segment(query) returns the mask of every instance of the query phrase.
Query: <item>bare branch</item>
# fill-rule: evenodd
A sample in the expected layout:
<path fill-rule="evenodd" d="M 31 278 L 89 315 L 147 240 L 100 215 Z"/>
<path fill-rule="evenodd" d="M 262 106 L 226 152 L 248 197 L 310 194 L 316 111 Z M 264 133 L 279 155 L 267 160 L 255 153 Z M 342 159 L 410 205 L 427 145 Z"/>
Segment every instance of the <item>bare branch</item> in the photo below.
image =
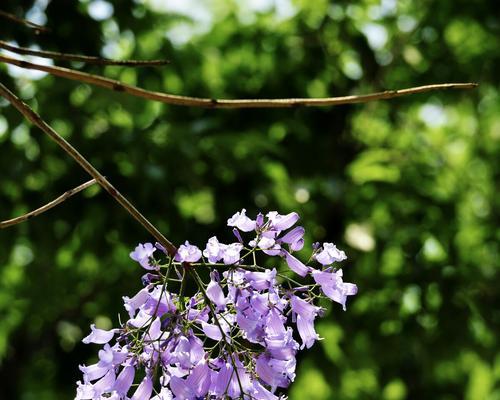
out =
<path fill-rule="evenodd" d="M 39 25 L 25 19 L 21 18 L 18 17 L 14 15 L 1 10 L 0 11 L 0 17 L 2 17 L 6 19 L 8 19 L 16 23 L 29 27 L 33 29 L 38 33 L 42 32 L 47 33 L 45 32 L 50 32 L 50 29 L 46 27 Z"/>
<path fill-rule="evenodd" d="M 12 219 L 4 221 L 0 221 L 0 227 L 1 229 L 5 228 L 21 223 L 41 214 L 47 211 L 71 197 L 96 183 L 96 179 L 92 179 L 81 185 L 75 188 L 71 189 L 67 191 L 57 198 L 50 202 L 30 212 Z"/>
<path fill-rule="evenodd" d="M 209 99 L 174 95 L 160 92 L 150 91 L 115 80 L 66 68 L 41 65 L 0 55 L 0 61 L 23 68 L 43 71 L 53 75 L 102 87 L 119 92 L 123 92 L 131 95 L 170 104 L 184 106 L 214 108 L 282 108 L 302 106 L 332 106 L 344 104 L 360 103 L 384 99 L 388 99 L 413 94 L 446 89 L 471 89 L 477 87 L 477 83 L 453 83 L 435 84 L 404 89 L 392 90 L 368 94 L 326 98 L 297 98 L 275 99 Z"/>
<path fill-rule="evenodd" d="M 51 51 L 37 50 L 12 45 L 0 39 L 0 48 L 22 55 L 30 55 L 57 60 L 68 61 L 77 61 L 89 64 L 104 65 L 112 65 L 136 67 L 143 66 L 162 66 L 170 63 L 170 60 L 116 60 L 91 56 L 86 56 L 82 55 L 56 52 Z"/>
<path fill-rule="evenodd" d="M 159 243 L 163 245 L 169 254 L 173 256 L 176 252 L 176 247 L 147 219 L 133 206 L 131 202 L 124 197 L 102 174 L 67 141 L 62 137 L 49 125 L 30 107 L 0 82 L 0 95 L 10 102 L 13 106 L 31 122 L 38 127 L 63 149 L 69 155 L 111 195 L 116 201 L 156 239 Z"/>

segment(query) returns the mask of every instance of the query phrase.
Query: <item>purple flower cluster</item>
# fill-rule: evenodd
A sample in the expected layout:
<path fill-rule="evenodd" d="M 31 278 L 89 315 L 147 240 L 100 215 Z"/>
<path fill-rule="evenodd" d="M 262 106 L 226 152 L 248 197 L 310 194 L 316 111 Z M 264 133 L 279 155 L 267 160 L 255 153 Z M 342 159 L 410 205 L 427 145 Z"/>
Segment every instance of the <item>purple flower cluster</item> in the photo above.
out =
<path fill-rule="evenodd" d="M 344 253 L 331 243 L 315 244 L 309 261 L 305 264 L 292 254 L 304 247 L 304 228 L 295 225 L 299 218 L 297 212 L 284 215 L 273 212 L 250 219 L 244 209 L 227 220 L 237 241 L 229 244 L 220 243 L 215 236 L 209 239 L 203 251 L 186 241 L 171 257 L 159 245 L 139 244 L 130 256 L 149 272 L 143 276 L 144 288 L 131 298 L 124 297 L 124 304 L 130 318 L 119 328 L 107 331 L 91 326 L 91 332 L 82 342 L 104 345 L 98 354 L 98 363 L 80 367 L 84 379 L 78 382 L 76 399 L 185 400 L 210 399 L 284 399 L 279 394 L 280 388 L 287 388 L 295 377 L 296 355 L 299 350 L 311 347 L 319 337 L 315 330 L 314 321 L 324 311 L 313 302 L 319 297 L 327 297 L 345 307 L 347 297 L 357 293 L 356 285 L 342 281 L 342 269 L 336 269 L 333 264 L 347 259 Z M 301 276 L 305 282 L 299 284 L 286 272 L 260 266 L 256 258 L 262 254 L 284 260 L 290 270 Z M 196 284 L 198 291 L 193 295 L 185 296 L 185 283 L 188 278 Z M 244 241 L 241 232 L 256 234 L 248 241 Z M 153 257 L 157 251 L 164 263 Z"/>

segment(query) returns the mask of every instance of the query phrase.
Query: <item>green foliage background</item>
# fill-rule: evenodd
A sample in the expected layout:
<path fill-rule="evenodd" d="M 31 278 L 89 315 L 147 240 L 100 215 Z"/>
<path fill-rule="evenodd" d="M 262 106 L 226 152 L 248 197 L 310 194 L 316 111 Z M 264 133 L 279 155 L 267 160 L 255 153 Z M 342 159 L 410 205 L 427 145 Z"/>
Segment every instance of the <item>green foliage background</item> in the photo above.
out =
<path fill-rule="evenodd" d="M 176 244 L 188 239 L 201 246 L 212 233 L 228 240 L 225 219 L 241 208 L 300 212 L 308 232 L 307 241 L 334 241 L 347 251 L 346 279 L 358 283 L 360 290 L 345 312 L 333 306 L 318 326 L 324 339 L 300 359 L 297 377 L 289 392 L 290 399 L 336 399 L 500 399 L 499 310 L 500 174 L 499 13 L 493 0 L 387 0 L 335 1 L 275 0 L 261 1 L 207 0 L 201 1 L 113 0 L 113 16 L 99 21 L 99 0 L 18 1 L 1 3 L 1 9 L 42 21 L 45 16 L 52 34 L 40 35 L 2 20 L 1 38 L 26 46 L 38 43 L 43 49 L 127 58 L 169 58 L 172 64 L 163 68 L 132 68 L 71 65 L 153 90 L 205 97 L 288 97 L 342 95 L 450 81 L 479 81 L 480 87 L 475 91 L 434 93 L 352 106 L 274 110 L 204 110 L 163 105 L 56 78 L 0 66 L 0 77 L 88 158 Z M 127 255 L 137 243 L 152 240 L 108 195 L 94 187 L 38 218 L 0 233 L 0 399 L 72 399 L 79 364 L 94 359 L 97 348 L 80 344 L 91 322 L 106 327 L 117 324 L 117 314 L 122 310 L 121 297 L 138 291 L 141 272 Z M 3 100 L 0 104 L 0 219 L 6 219 L 35 208 L 88 179 L 78 166 Z"/>

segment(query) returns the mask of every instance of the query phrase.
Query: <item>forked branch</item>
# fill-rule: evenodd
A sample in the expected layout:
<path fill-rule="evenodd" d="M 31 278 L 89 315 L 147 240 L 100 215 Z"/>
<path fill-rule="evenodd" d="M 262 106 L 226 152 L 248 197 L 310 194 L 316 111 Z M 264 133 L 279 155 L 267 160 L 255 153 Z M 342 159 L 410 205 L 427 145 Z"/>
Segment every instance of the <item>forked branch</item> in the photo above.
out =
<path fill-rule="evenodd" d="M 31 122 L 38 127 L 55 142 L 70 156 L 109 193 L 112 197 L 160 243 L 163 245 L 168 253 L 173 256 L 176 252 L 176 247 L 147 219 L 135 208 L 131 202 L 127 199 L 85 158 L 68 142 L 61 136 L 49 125 L 30 107 L 0 82 L 0 95 L 10 102 L 13 106 Z"/>
<path fill-rule="evenodd" d="M 96 183 L 96 179 L 92 179 L 77 187 L 67 191 L 57 198 L 46 204 L 32 211 L 25 214 L 9 220 L 4 221 L 0 221 L 0 228 L 5 228 L 21 223 L 41 214 L 47 211 L 71 197 L 76 194 L 82 191 Z"/>
<path fill-rule="evenodd" d="M 37 50 L 12 45 L 0 39 L 0 48 L 7 50 L 11 52 L 23 55 L 29 55 L 56 60 L 67 61 L 76 61 L 88 64 L 103 65 L 111 65 L 135 67 L 144 66 L 162 66 L 170 63 L 170 60 L 116 60 L 91 56 L 86 56 L 82 55 L 56 52 L 51 51 Z"/>
<path fill-rule="evenodd" d="M 455 83 L 435 84 L 404 89 L 392 90 L 368 94 L 325 98 L 294 98 L 272 99 L 213 99 L 182 96 L 147 90 L 115 80 L 97 75 L 82 72 L 67 68 L 42 65 L 0 55 L 0 62 L 11 64 L 22 68 L 43 71 L 56 76 L 98 86 L 119 92 L 123 92 L 131 95 L 174 105 L 213 108 L 288 108 L 300 106 L 332 106 L 345 104 L 360 103 L 384 99 L 388 99 L 413 94 L 446 89 L 471 89 L 476 87 L 477 83 Z"/>

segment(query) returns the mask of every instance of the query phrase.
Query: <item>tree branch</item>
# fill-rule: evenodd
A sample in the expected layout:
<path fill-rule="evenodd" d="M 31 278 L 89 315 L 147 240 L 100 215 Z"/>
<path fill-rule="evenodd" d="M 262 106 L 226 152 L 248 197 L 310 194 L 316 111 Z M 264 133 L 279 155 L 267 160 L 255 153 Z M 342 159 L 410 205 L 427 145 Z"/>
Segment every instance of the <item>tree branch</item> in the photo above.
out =
<path fill-rule="evenodd" d="M 0 95 L 10 102 L 13 106 L 31 122 L 38 127 L 63 149 L 69 155 L 111 195 L 116 201 L 156 239 L 159 243 L 163 245 L 169 254 L 173 256 L 176 252 L 176 247 L 147 219 L 105 178 L 102 174 L 69 143 L 62 137 L 49 125 L 32 109 L 0 82 Z"/>
<path fill-rule="evenodd" d="M 75 188 L 71 189 L 67 191 L 57 198 L 50 202 L 30 212 L 12 219 L 4 221 L 0 221 L 0 229 L 6 228 L 26 221 L 47 211 L 66 200 L 72 196 L 89 187 L 96 183 L 96 179 L 92 179 L 81 185 Z"/>
<path fill-rule="evenodd" d="M 86 56 L 82 55 L 56 52 L 51 51 L 37 50 L 12 45 L 0 39 L 0 48 L 22 55 L 29 55 L 57 60 L 68 61 L 77 61 L 89 64 L 104 65 L 112 65 L 136 67 L 141 66 L 162 66 L 170 63 L 170 60 L 116 60 L 91 56 Z"/>
<path fill-rule="evenodd" d="M 50 29 L 46 27 L 39 25 L 25 19 L 21 18 L 18 17 L 14 15 L 1 10 L 0 11 L 0 17 L 2 17 L 6 19 L 8 19 L 14 22 L 22 25 L 27 26 L 37 31 L 37 33 L 43 32 L 45 33 L 50 32 Z"/>
<path fill-rule="evenodd" d="M 53 75 L 76 81 L 83 82 L 119 92 L 123 92 L 135 96 L 170 104 L 184 106 L 214 108 L 282 108 L 302 106 L 331 106 L 345 104 L 360 103 L 403 96 L 413 94 L 445 89 L 471 89 L 477 87 L 477 83 L 452 83 L 436 84 L 396 90 L 389 90 L 370 94 L 325 98 L 295 98 L 273 99 L 237 99 L 233 100 L 200 98 L 174 95 L 160 92 L 150 91 L 115 80 L 66 68 L 41 65 L 0 55 L 0 62 L 11 64 L 22 68 L 43 71 Z"/>

